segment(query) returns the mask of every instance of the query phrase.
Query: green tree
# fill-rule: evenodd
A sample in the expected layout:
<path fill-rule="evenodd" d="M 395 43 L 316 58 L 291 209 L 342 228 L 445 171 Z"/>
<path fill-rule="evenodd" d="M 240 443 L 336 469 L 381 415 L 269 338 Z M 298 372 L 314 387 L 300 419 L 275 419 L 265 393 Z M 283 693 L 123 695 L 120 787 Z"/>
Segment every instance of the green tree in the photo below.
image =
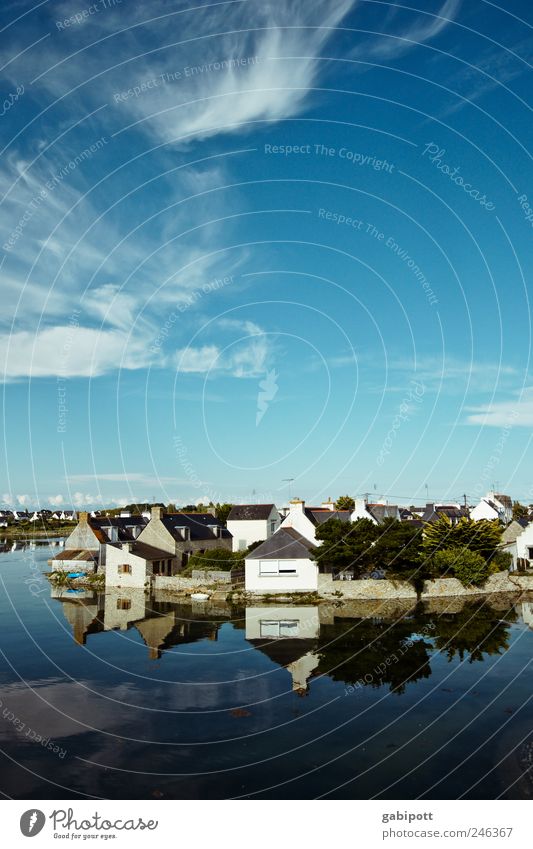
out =
<path fill-rule="evenodd" d="M 371 568 L 373 560 L 372 546 L 378 536 L 378 528 L 368 519 L 360 519 L 355 522 L 344 522 L 338 519 L 331 519 L 318 526 L 315 537 L 323 542 L 317 550 L 316 558 L 321 572 L 340 571 L 350 569 L 356 577 Z"/>
<path fill-rule="evenodd" d="M 233 506 L 232 504 L 228 503 L 216 503 L 216 517 L 219 522 L 225 525 L 227 521 L 228 516 Z"/>
<path fill-rule="evenodd" d="M 422 558 L 421 554 L 422 538 L 420 528 L 414 527 L 408 523 L 398 521 L 388 517 L 379 528 L 379 534 L 373 548 L 373 555 L 374 563 L 377 568 L 385 569 L 388 577 L 407 580 L 422 577 Z"/>
<path fill-rule="evenodd" d="M 529 517 L 529 512 L 528 508 L 517 501 L 513 501 L 513 520 L 528 519 Z"/>
<path fill-rule="evenodd" d="M 336 501 L 334 505 L 336 510 L 347 511 L 353 512 L 355 505 L 355 500 L 348 495 L 344 495 L 339 497 Z"/>
<path fill-rule="evenodd" d="M 497 521 L 482 520 L 477 522 L 467 518 L 463 518 L 453 525 L 447 516 L 443 516 L 435 522 L 426 524 L 424 528 L 424 535 L 422 547 L 424 555 L 431 557 L 437 550 L 453 548 L 467 549 L 479 553 L 487 562 L 493 556 L 497 549 L 501 539 L 502 527 Z"/>
<path fill-rule="evenodd" d="M 485 599 L 481 602 L 475 600 L 467 603 L 459 612 L 451 614 L 444 613 L 433 618 L 435 647 L 445 657 L 451 662 L 456 655 L 462 662 L 468 655 L 468 662 L 482 661 L 489 655 L 502 654 L 509 648 L 510 634 L 509 622 L 515 621 L 516 614 L 512 605 L 505 612 L 500 608 L 495 611 Z"/>
<path fill-rule="evenodd" d="M 432 554 L 430 562 L 433 577 L 455 577 L 465 586 L 484 584 L 491 571 L 490 563 L 480 554 L 467 548 L 454 547 L 454 548 L 440 549 Z"/>

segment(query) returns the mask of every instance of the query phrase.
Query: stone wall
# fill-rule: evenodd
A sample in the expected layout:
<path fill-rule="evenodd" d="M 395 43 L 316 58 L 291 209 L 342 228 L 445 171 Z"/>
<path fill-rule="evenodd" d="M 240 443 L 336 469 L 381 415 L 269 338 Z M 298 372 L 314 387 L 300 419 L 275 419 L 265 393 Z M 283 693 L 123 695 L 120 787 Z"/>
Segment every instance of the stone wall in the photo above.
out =
<path fill-rule="evenodd" d="M 464 587 L 456 578 L 442 578 L 424 582 L 422 599 L 446 596 L 469 596 L 492 593 L 499 593 L 520 592 L 533 589 L 533 576 L 524 575 L 520 576 L 516 573 L 500 572 L 490 576 L 484 585 L 473 587 Z"/>
<path fill-rule="evenodd" d="M 167 590 L 183 592 L 192 591 L 201 587 L 204 588 L 208 585 L 216 584 L 218 580 L 209 580 L 192 577 L 190 578 L 178 576 L 154 576 L 153 581 L 153 588 L 156 590 Z M 228 581 L 223 580 L 218 583 L 227 587 Z M 222 573 L 215 573 L 219 575 Z"/>
<path fill-rule="evenodd" d="M 207 583 L 224 583 L 228 584 L 231 583 L 231 571 L 207 570 L 192 570 L 192 579 Z"/>
<path fill-rule="evenodd" d="M 464 587 L 456 578 L 442 578 L 424 582 L 421 600 L 427 599 L 458 596 L 465 597 L 483 594 L 533 591 L 533 576 L 514 573 L 510 574 L 506 571 L 491 575 L 484 585 L 473 587 Z M 328 597 L 340 592 L 342 599 L 417 599 L 416 592 L 409 583 L 383 580 L 332 581 L 330 575 L 324 574 L 318 576 L 318 592 L 321 596 Z"/>
<path fill-rule="evenodd" d="M 394 582 L 387 580 L 375 580 L 333 581 L 329 574 L 318 574 L 318 593 L 323 596 L 329 596 L 340 592 L 343 598 L 354 599 L 411 599 L 416 601 L 417 597 L 416 592 L 412 586 L 405 582 Z"/>

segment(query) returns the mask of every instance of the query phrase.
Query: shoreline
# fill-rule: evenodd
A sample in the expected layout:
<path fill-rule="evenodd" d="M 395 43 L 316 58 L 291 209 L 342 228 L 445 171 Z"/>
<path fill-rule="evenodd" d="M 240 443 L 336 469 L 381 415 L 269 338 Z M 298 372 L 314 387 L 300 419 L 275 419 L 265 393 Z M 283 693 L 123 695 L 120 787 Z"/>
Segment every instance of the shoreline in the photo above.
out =
<path fill-rule="evenodd" d="M 0 529 L 0 540 L 9 540 L 30 541 L 37 537 L 41 537 L 46 540 L 52 540 L 58 537 L 63 538 L 69 536 L 76 524 L 72 523 L 71 525 L 54 529 L 55 528 L 25 528 L 21 529 L 12 526 Z"/>
<path fill-rule="evenodd" d="M 332 582 L 327 575 L 321 576 L 317 592 L 290 593 L 286 592 L 260 594 L 247 592 L 242 586 L 190 578 L 166 577 L 161 581 L 157 576 L 150 586 L 132 587 L 117 585 L 106 585 L 104 573 L 93 573 L 94 577 L 70 579 L 66 585 L 76 588 L 98 588 L 99 591 L 128 591 L 133 590 L 147 594 L 163 591 L 185 598 L 196 592 L 205 592 L 212 598 L 222 599 L 234 604 L 249 603 L 301 605 L 327 603 L 332 604 L 353 601 L 409 602 L 414 604 L 435 599 L 470 598 L 485 596 L 521 595 L 533 591 L 533 575 L 502 572 L 492 575 L 482 586 L 464 587 L 456 578 L 443 578 L 426 581 L 421 592 L 417 593 L 411 584 L 405 582 L 382 580 L 365 580 L 349 582 Z M 57 586 L 60 582 L 52 578 L 53 572 L 47 572 L 46 577 Z"/>

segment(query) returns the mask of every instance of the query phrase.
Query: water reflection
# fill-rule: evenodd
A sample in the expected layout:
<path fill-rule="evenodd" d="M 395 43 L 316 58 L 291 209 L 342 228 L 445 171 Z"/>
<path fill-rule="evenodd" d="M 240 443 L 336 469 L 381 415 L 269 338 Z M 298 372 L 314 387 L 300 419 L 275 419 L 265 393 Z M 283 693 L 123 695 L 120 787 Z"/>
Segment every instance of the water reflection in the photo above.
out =
<path fill-rule="evenodd" d="M 43 547 L 50 548 L 59 548 L 64 547 L 64 539 L 60 538 L 51 540 L 46 538 L 40 539 L 20 539 L 0 538 L 0 553 L 7 553 L 17 551 L 25 551 L 32 550 Z"/>
<path fill-rule="evenodd" d="M 292 606 L 261 605 L 238 609 L 223 602 L 194 603 L 174 600 L 163 592 L 150 596 L 142 590 L 110 588 L 105 592 L 52 588 L 51 595 L 60 605 L 76 642 L 81 645 L 103 632 L 136 630 L 145 643 L 150 660 L 161 660 L 165 653 L 182 644 L 218 640 L 222 625 L 229 622 L 236 631 L 243 629 L 246 642 L 291 675 L 293 691 L 299 695 L 308 694 L 311 679 L 322 676 L 346 684 L 350 689 L 386 687 L 397 695 L 403 693 L 408 685 L 431 676 L 431 657 L 437 651 L 450 662 L 455 659 L 475 663 L 508 650 L 510 627 L 519 614 L 533 628 L 533 603 L 522 603 L 518 611 L 508 599 L 442 600 L 422 604 L 358 601 L 340 605 Z"/>

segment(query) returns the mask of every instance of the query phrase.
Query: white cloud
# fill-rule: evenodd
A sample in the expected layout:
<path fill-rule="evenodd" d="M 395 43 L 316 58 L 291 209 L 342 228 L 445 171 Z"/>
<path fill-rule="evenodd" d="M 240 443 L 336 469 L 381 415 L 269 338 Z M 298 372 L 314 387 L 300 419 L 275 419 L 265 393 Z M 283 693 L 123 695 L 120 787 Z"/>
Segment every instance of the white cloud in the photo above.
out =
<path fill-rule="evenodd" d="M 452 22 L 459 8 L 461 0 L 446 0 L 438 12 L 434 15 L 425 13 L 421 11 L 413 23 L 401 29 L 397 25 L 397 17 L 404 10 L 394 7 L 388 21 L 394 23 L 394 30 L 391 34 L 394 38 L 383 35 L 355 50 L 355 54 L 386 60 L 391 60 L 400 56 L 412 49 L 418 44 L 422 44 L 436 37 L 448 24 Z"/>
<path fill-rule="evenodd" d="M 58 507 L 64 504 L 64 500 L 63 495 L 59 494 L 54 496 L 49 496 L 48 501 L 52 506 Z"/>
<path fill-rule="evenodd" d="M 239 378 L 255 377 L 264 374 L 271 351 L 267 336 L 261 333 L 256 335 L 248 336 L 238 340 L 223 348 L 217 345 L 191 346 L 176 351 L 175 358 L 176 369 L 180 373 L 188 373 L 205 374 L 217 372 Z"/>
<path fill-rule="evenodd" d="M 23 507 L 28 506 L 29 502 L 30 504 L 30 499 L 29 495 L 26 494 L 16 495 L 16 501 L 19 506 Z"/>
<path fill-rule="evenodd" d="M 175 358 L 177 370 L 183 373 L 206 373 L 220 366 L 219 360 L 221 355 L 220 350 L 217 345 L 205 345 L 207 346 L 195 347 L 189 346 L 183 349 L 176 351 Z"/>
<path fill-rule="evenodd" d="M 146 340 L 140 335 L 132 334 L 131 338 L 124 332 L 117 330 L 100 330 L 66 325 L 48 328 L 36 333 L 25 331 L 0 335 L 0 373 L 5 373 L 6 380 L 30 376 L 35 377 L 58 376 L 67 378 L 74 377 L 94 377 L 113 371 L 119 367 L 129 370 L 147 367 L 153 359 Z"/>
<path fill-rule="evenodd" d="M 470 425 L 480 425 L 503 428 L 516 427 L 533 427 L 533 387 L 528 387 L 513 400 L 501 401 L 469 408 L 466 423 Z"/>
<path fill-rule="evenodd" d="M 161 51 L 146 61 L 138 60 L 135 64 L 135 80 L 127 67 L 129 78 L 125 80 L 122 68 L 119 91 L 166 74 L 171 77 L 136 97 L 130 97 L 118 105 L 142 123 L 144 129 L 164 141 L 202 139 L 222 133 L 242 131 L 246 122 L 267 119 L 278 120 L 298 113 L 317 78 L 319 65 L 317 58 L 336 27 L 355 5 L 355 0 L 324 0 L 281 2 L 277 0 L 262 0 L 257 3 L 250 2 L 194 9 L 194 14 L 182 16 L 179 22 L 180 41 L 185 42 L 174 51 Z M 170 74 L 181 75 L 175 80 Z"/>
<path fill-rule="evenodd" d="M 72 498 L 72 502 L 75 507 L 79 508 L 83 507 L 102 503 L 102 499 L 101 496 L 96 496 L 78 491 L 73 493 Z"/>
<path fill-rule="evenodd" d="M 387 386 L 378 391 L 402 391 L 405 381 L 412 378 L 422 383 L 427 391 L 437 391 L 449 394 L 462 394 L 468 389 L 468 393 L 490 392 L 515 385 L 520 375 L 515 367 L 496 362 L 462 359 L 456 356 L 448 355 L 441 357 L 423 355 L 415 359 L 391 358 L 386 363 L 389 373 Z M 401 382 L 397 381 L 399 374 Z M 364 362 L 362 356 L 359 361 Z"/>

